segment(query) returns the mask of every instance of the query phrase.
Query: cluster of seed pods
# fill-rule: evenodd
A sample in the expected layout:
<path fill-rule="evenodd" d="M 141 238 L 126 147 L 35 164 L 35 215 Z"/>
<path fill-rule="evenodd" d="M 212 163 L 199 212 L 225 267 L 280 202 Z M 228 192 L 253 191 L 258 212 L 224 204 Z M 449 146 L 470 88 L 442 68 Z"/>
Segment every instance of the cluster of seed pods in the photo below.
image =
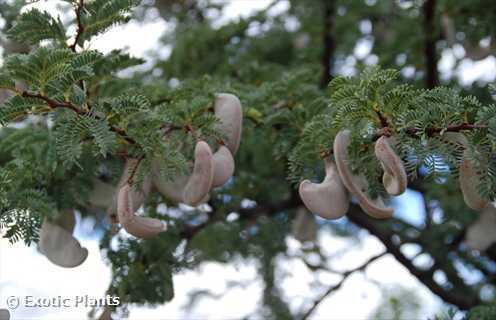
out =
<path fill-rule="evenodd" d="M 348 154 L 348 147 L 351 142 L 351 130 L 341 130 L 335 137 L 333 148 L 335 163 L 329 159 L 325 159 L 326 175 L 322 183 L 313 183 L 307 180 L 302 181 L 299 187 L 299 194 L 306 207 L 312 212 L 326 219 L 337 219 L 345 215 L 349 208 L 350 195 L 353 195 L 364 212 L 375 218 L 382 219 L 392 217 L 394 210 L 385 206 L 382 197 L 372 199 L 368 192 L 369 186 L 364 174 L 354 174 L 349 167 Z M 482 210 L 488 207 L 489 201 L 480 196 L 477 190 L 481 177 L 468 155 L 468 140 L 462 133 L 454 132 L 443 133 L 442 139 L 447 143 L 456 144 L 464 150 L 459 170 L 460 174 L 459 182 L 465 203 L 471 208 L 477 210 Z M 402 160 L 395 152 L 393 147 L 396 143 L 394 137 L 381 136 L 375 143 L 375 155 L 384 170 L 382 182 L 387 193 L 394 196 L 402 194 L 406 190 L 407 184 L 407 175 Z"/>
<path fill-rule="evenodd" d="M 96 209 L 106 210 L 114 227 L 119 223 L 128 233 L 140 238 L 150 238 L 166 230 L 166 224 L 158 219 L 136 215 L 136 211 L 143 205 L 148 195 L 153 191 L 157 191 L 172 202 L 196 206 L 208 200 L 211 189 L 225 184 L 234 173 L 234 155 L 237 151 L 240 143 L 242 127 L 242 108 L 239 99 L 231 94 L 222 93 L 217 95 L 214 106 L 214 112 L 219 121 L 217 129 L 227 137 L 226 141 L 213 153 L 211 147 L 204 141 L 198 141 L 195 146 L 194 157 L 194 162 L 191 166 L 189 175 L 179 175 L 170 181 L 166 180 L 160 175 L 158 163 L 153 163 L 151 172 L 144 180 L 139 189 L 131 186 L 128 182 L 132 170 L 138 163 L 137 159 L 127 159 L 120 181 L 116 187 L 95 178 L 94 189 L 89 197 L 89 206 Z M 83 248 L 73 234 L 75 220 L 73 211 L 65 210 L 59 219 L 54 221 L 44 220 L 41 228 L 40 235 L 39 249 L 50 261 L 59 266 L 68 268 L 75 267 L 83 263 L 88 255 L 87 249 Z"/>
<path fill-rule="evenodd" d="M 358 203 L 363 210 L 372 217 L 381 219 L 391 217 L 394 209 L 385 207 L 383 198 L 372 199 L 368 191 L 369 186 L 364 174 L 354 174 L 349 166 L 348 147 L 351 142 L 351 130 L 342 130 L 335 137 L 333 148 L 335 162 L 329 158 L 325 159 L 326 175 L 323 183 L 315 183 L 305 180 L 299 185 L 299 194 L 305 205 L 310 211 L 326 219 L 337 219 L 345 215 L 349 208 L 351 195 L 355 196 Z M 406 191 L 407 177 L 402 161 L 394 151 L 392 146 L 395 142 L 393 138 L 382 136 L 375 142 L 375 154 L 384 171 L 383 178 L 383 183 L 386 190 L 390 195 L 398 195 Z"/>
<path fill-rule="evenodd" d="M 141 190 L 133 190 L 127 181 L 126 173 L 124 174 L 118 189 L 116 202 L 109 210 L 110 216 L 115 216 L 115 210 L 117 213 L 118 221 L 127 232 L 137 237 L 144 238 L 150 238 L 166 230 L 165 224 L 157 219 L 137 216 L 135 213 L 141 206 L 152 189 L 157 190 L 165 197 L 175 202 L 181 202 L 191 206 L 196 206 L 208 200 L 210 189 L 224 185 L 231 178 L 234 172 L 234 155 L 238 150 L 241 137 L 242 125 L 242 108 L 239 99 L 231 94 L 222 93 L 217 95 L 214 106 L 214 112 L 219 121 L 218 130 L 228 138 L 214 153 L 207 142 L 199 140 L 196 144 L 194 154 L 194 162 L 189 175 L 180 175 L 171 181 L 166 180 L 160 176 L 158 163 L 154 165 L 148 180 L 144 181 Z"/>

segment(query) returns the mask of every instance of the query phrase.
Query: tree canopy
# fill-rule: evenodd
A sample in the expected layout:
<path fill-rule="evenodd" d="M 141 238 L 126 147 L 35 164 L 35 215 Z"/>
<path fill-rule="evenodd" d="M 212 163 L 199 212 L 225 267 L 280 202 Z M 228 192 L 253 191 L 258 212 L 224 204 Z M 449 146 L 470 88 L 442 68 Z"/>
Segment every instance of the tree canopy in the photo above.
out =
<path fill-rule="evenodd" d="M 392 256 L 432 292 L 469 319 L 493 319 L 496 279 L 495 210 L 490 203 L 496 200 L 496 87 L 482 81 L 464 85 L 455 71 L 465 59 L 480 60 L 496 55 L 496 3 L 492 1 L 413 0 L 409 1 L 363 0 L 274 0 L 268 8 L 237 20 L 218 24 L 223 2 L 183 0 L 146 1 L 130 0 L 60 0 L 59 14 L 26 7 L 26 1 L 0 2 L 0 15 L 4 21 L 0 36 L 4 56 L 0 76 L 0 229 L 11 242 L 38 243 L 43 220 L 54 221 L 77 210 L 85 217 L 93 217 L 105 231 L 100 247 L 113 273 L 108 293 L 121 298 L 120 313 L 130 304 L 161 305 L 174 298 L 173 274 L 208 261 L 231 262 L 240 256 L 255 259 L 264 287 L 260 316 L 276 319 L 309 318 L 321 302 L 340 288 L 347 277 L 387 254 Z M 207 203 L 189 208 L 153 189 L 144 200 L 142 215 L 167 223 L 167 230 L 148 240 L 113 232 L 108 212 L 124 170 L 135 191 L 144 186 L 151 172 L 164 181 L 173 181 L 190 169 L 198 140 L 206 141 L 215 150 L 227 141 L 213 110 L 219 93 L 235 94 L 242 103 L 243 129 L 240 147 L 235 156 L 235 174 L 225 185 L 211 190 Z M 390 208 L 396 205 L 382 183 L 384 169 L 373 150 L 380 137 L 395 137 L 393 149 L 403 163 L 408 179 L 408 190 L 420 193 L 425 206 L 419 226 L 397 216 L 379 220 L 366 213 L 362 202 L 353 200 L 340 224 L 309 215 L 297 189 L 302 180 L 323 181 L 325 159 L 336 159 L 334 139 L 343 129 L 351 132 L 346 161 L 352 173 L 363 177 L 370 199 L 384 198 Z M 316 236 L 317 232 L 352 237 L 363 229 L 383 243 L 386 251 L 341 274 L 343 280 L 296 314 L 289 309 L 275 278 L 277 256 L 287 255 L 287 238 L 294 237 L 306 245 L 299 257 L 311 271 L 327 270 L 326 257 Z M 172 50 L 165 59 L 158 56 L 147 64 L 118 47 L 106 55 L 91 48 L 92 40 L 116 25 L 147 19 L 149 11 L 155 11 L 172 26 L 163 33 L 160 46 Z M 462 195 L 463 166 L 469 163 L 476 178 L 468 183 L 487 208 L 467 206 L 467 191 Z M 378 311 L 377 317 L 409 317 L 401 311 L 409 294 L 401 291 L 391 298 L 391 308 Z M 413 244 L 432 261 L 426 265 L 417 265 L 401 248 Z M 449 71 L 440 69 L 441 57 L 449 53 L 454 60 Z M 449 133 L 463 134 L 464 143 L 449 142 Z M 464 278 L 462 269 L 477 275 L 476 280 Z M 125 169 L 127 159 L 138 159 L 133 167 Z M 288 10 L 272 10 L 283 3 Z M 317 265 L 308 257 L 319 255 Z M 442 271 L 443 282 L 434 276 Z M 105 198 L 98 203 L 95 193 Z"/>

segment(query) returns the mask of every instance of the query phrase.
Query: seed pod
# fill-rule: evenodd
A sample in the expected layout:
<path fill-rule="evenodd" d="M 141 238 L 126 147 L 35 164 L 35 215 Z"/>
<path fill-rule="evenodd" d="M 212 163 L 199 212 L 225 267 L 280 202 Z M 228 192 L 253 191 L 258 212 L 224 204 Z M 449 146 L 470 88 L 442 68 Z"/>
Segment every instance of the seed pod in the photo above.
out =
<path fill-rule="evenodd" d="M 447 132 L 443 134 L 442 139 L 447 142 L 453 144 L 453 143 L 457 144 L 463 148 L 463 155 L 459 170 L 459 182 L 465 203 L 471 208 L 475 210 L 481 210 L 487 207 L 490 202 L 482 197 L 481 197 L 477 189 L 481 182 L 481 176 L 470 159 L 469 149 L 468 151 L 469 142 L 464 134 L 457 132 Z"/>
<path fill-rule="evenodd" d="M 351 141 L 351 132 L 348 130 L 342 130 L 335 137 L 333 149 L 339 174 L 344 185 L 348 190 L 352 194 L 356 197 L 360 206 L 364 211 L 366 213 L 375 218 L 382 219 L 391 217 L 395 211 L 391 208 L 386 208 L 381 197 L 372 200 L 369 195 L 368 192 L 369 185 L 364 175 L 353 175 L 348 165 L 348 154 L 347 149 Z"/>
<path fill-rule="evenodd" d="M 297 240 L 301 242 L 312 241 L 316 241 L 317 231 L 318 227 L 317 226 L 314 215 L 309 212 L 304 206 L 300 206 L 296 211 L 296 216 L 292 224 L 292 232 L 294 236 Z"/>
<path fill-rule="evenodd" d="M 235 95 L 224 93 L 216 94 L 216 98 L 214 106 L 215 115 L 219 118 L 220 122 L 217 129 L 227 136 L 226 145 L 233 155 L 235 155 L 238 149 L 240 143 L 242 128 L 242 122 L 243 118 L 241 102 Z"/>
<path fill-rule="evenodd" d="M 375 154 L 378 160 L 379 160 L 384 171 L 383 178 L 383 183 L 386 190 L 390 195 L 400 195 L 406 190 L 407 184 L 407 175 L 402 160 L 397 156 L 390 144 L 394 144 L 394 138 L 390 138 L 383 136 L 377 140 L 375 147 Z"/>
<path fill-rule="evenodd" d="M 182 174 L 178 175 L 172 180 L 168 180 L 162 177 L 160 170 L 160 166 L 156 160 L 152 165 L 152 176 L 153 186 L 162 196 L 176 204 L 183 202 L 183 198 L 184 190 L 187 184 L 189 179 L 189 175 Z M 204 203 L 209 200 L 209 194 L 208 194 L 199 202 Z"/>
<path fill-rule="evenodd" d="M 162 196 L 175 203 L 181 203 L 183 200 L 183 195 L 184 189 L 190 176 L 182 174 L 176 176 L 173 180 L 168 180 L 163 177 L 160 172 L 160 166 L 158 161 L 154 161 L 152 165 L 152 179 L 154 188 L 160 193 L 162 194 Z"/>
<path fill-rule="evenodd" d="M 183 202 L 191 206 L 197 206 L 208 194 L 212 186 L 214 169 L 213 157 L 212 152 L 208 144 L 204 141 L 200 141 L 196 144 L 195 151 L 195 161 L 193 171 L 184 190 L 183 197 Z"/>
<path fill-rule="evenodd" d="M 98 319 L 99 320 L 112 320 L 111 313 L 112 312 L 109 306 L 105 305 L 107 306 L 104 306 L 104 310 L 103 311 Z"/>
<path fill-rule="evenodd" d="M 72 210 L 70 211 L 64 211 L 62 216 L 57 221 L 51 222 L 46 218 L 43 221 L 40 232 L 39 248 L 41 253 L 45 255 L 51 262 L 61 267 L 70 268 L 78 266 L 84 262 L 88 255 L 88 251 L 86 248 L 82 248 L 78 240 L 72 236 L 75 224 L 75 219 Z"/>
<path fill-rule="evenodd" d="M 325 164 L 326 176 L 322 183 L 319 184 L 310 182 L 309 180 L 302 181 L 299 187 L 299 194 L 306 207 L 312 212 L 326 219 L 338 219 L 345 215 L 349 208 L 350 199 L 348 192 L 344 186 L 336 169 L 336 166 L 333 161 L 326 159 Z"/>
<path fill-rule="evenodd" d="M 217 151 L 213 155 L 214 172 L 213 179 L 212 187 L 218 187 L 224 185 L 232 176 L 234 172 L 235 166 L 234 159 L 229 149 L 225 146 L 221 145 Z"/>
<path fill-rule="evenodd" d="M 119 221 L 120 223 L 128 233 L 140 238 L 149 238 L 157 235 L 166 230 L 166 226 L 162 221 L 157 219 L 137 216 L 133 213 L 135 212 L 131 192 L 131 185 L 127 184 L 121 187 L 118 194 L 117 209 Z"/>
<path fill-rule="evenodd" d="M 9 310 L 5 309 L 0 309 L 0 320 L 10 320 L 10 314 Z"/>
<path fill-rule="evenodd" d="M 93 179 L 93 188 L 88 198 L 89 206 L 96 208 L 107 208 L 111 205 L 112 201 L 115 191 L 115 187 L 113 185 L 104 182 L 98 179 Z"/>
<path fill-rule="evenodd" d="M 494 231 L 496 227 L 496 208 L 490 205 L 482 211 L 477 220 L 473 224 L 469 226 L 466 235 L 465 240 L 466 246 L 474 250 L 483 251 L 489 248 L 492 244 L 496 242 L 496 234 Z"/>
<path fill-rule="evenodd" d="M 127 180 L 129 179 L 131 172 L 136 165 L 138 160 L 134 159 L 128 159 L 124 167 L 123 173 L 115 191 L 113 197 L 111 206 L 107 210 L 110 220 L 113 226 L 113 231 L 116 231 L 116 226 L 119 221 L 118 216 L 118 195 L 120 190 L 123 186 L 127 184 Z M 131 188 L 130 193 L 130 197 L 132 205 L 131 212 L 133 213 L 137 211 L 144 203 L 146 198 L 151 191 L 152 184 L 151 181 L 151 176 L 146 176 L 141 186 L 140 191 L 135 188 Z"/>

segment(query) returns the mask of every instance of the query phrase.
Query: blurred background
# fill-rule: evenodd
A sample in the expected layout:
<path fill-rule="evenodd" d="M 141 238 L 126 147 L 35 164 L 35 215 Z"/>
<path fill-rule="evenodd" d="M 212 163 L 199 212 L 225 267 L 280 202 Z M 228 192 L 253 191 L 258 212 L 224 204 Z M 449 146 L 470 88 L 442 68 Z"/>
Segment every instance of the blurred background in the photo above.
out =
<path fill-rule="evenodd" d="M 98 299 L 110 291 L 124 293 L 126 306 L 116 312 L 132 319 L 407 319 L 462 318 L 468 309 L 495 301 L 496 249 L 491 240 L 471 247 L 466 246 L 466 234 L 480 225 L 477 215 L 463 204 L 454 180 L 413 182 L 405 194 L 394 199 L 395 218 L 386 222 L 373 221 L 354 206 L 348 216 L 336 221 L 325 221 L 306 212 L 285 173 L 286 160 L 282 155 L 288 142 L 280 137 L 295 133 L 280 127 L 285 115 L 278 114 L 280 97 L 290 96 L 295 104 L 304 104 L 326 96 L 325 85 L 336 75 L 356 75 L 366 66 L 378 65 L 400 69 L 402 82 L 423 88 L 445 85 L 489 103 L 492 98 L 486 86 L 496 79 L 496 2 L 489 0 L 348 0 L 234 0 L 230 1 L 184 0 L 143 0 L 128 24 L 117 26 L 85 46 L 107 53 L 119 48 L 144 61 L 140 65 L 121 71 L 118 75 L 127 88 L 138 88 L 145 82 L 149 91 L 176 87 L 184 81 L 208 76 L 231 83 L 240 91 L 247 119 L 235 181 L 212 197 L 214 202 L 199 209 L 161 205 L 157 210 L 171 217 L 180 217 L 190 230 L 181 234 L 171 255 L 180 267 L 169 271 L 172 279 L 148 279 L 123 271 L 122 258 L 107 254 L 131 239 L 121 232 L 117 240 L 108 238 L 108 225 L 101 216 L 78 212 L 75 235 L 90 252 L 88 260 L 76 269 L 64 269 L 53 265 L 32 246 L 0 239 L 0 308 L 5 306 L 5 297 L 30 295 L 43 297 L 87 295 Z M 70 5 L 62 1 L 38 1 L 26 7 L 22 1 L 0 0 L 0 54 L 24 53 L 30 49 L 4 36 L 20 11 L 34 6 L 59 16 L 67 24 L 73 19 Z M 11 311 L 13 319 L 80 319 L 99 314 L 101 309 L 21 308 Z M 220 219 L 215 209 L 219 202 L 228 202 L 235 197 L 240 209 L 222 211 Z M 111 95 L 116 86 L 123 84 L 110 83 L 101 90 Z M 143 281 L 143 285 L 134 287 L 128 284 Z M 122 277 L 129 277 L 124 287 Z M 127 250 L 141 250 L 130 246 Z"/>

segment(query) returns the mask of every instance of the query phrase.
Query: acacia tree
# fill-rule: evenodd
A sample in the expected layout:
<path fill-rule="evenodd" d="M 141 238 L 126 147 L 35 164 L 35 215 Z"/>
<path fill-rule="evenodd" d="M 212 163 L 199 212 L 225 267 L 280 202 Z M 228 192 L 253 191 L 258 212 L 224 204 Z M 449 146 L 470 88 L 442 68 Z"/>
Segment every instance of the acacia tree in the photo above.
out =
<path fill-rule="evenodd" d="M 59 224 L 76 210 L 87 217 L 95 217 L 107 231 L 100 246 L 112 268 L 112 280 L 107 293 L 121 297 L 121 313 L 129 303 L 162 304 L 174 298 L 172 275 L 185 268 L 193 268 L 206 261 L 230 262 L 238 256 L 256 259 L 264 284 L 263 307 L 256 312 L 270 318 L 309 318 L 321 302 L 338 289 L 348 277 L 384 255 L 391 255 L 444 302 L 468 313 L 468 318 L 494 317 L 493 294 L 495 282 L 494 210 L 488 202 L 496 199 L 496 107 L 491 102 L 491 89 L 477 84 L 462 88 L 454 75 L 440 76 L 437 68 L 441 51 L 453 48 L 466 52 L 461 58 L 482 59 L 494 53 L 496 6 L 492 1 L 412 1 L 289 0 L 289 10 L 273 15 L 268 12 L 283 1 L 274 1 L 269 9 L 218 27 L 213 14 L 223 6 L 219 3 L 168 0 L 142 4 L 134 0 L 64 0 L 67 20 L 33 8 L 20 14 L 24 0 L 0 4 L 2 18 L 6 21 L 2 41 L 5 57 L 0 72 L 0 87 L 5 97 L 0 108 L 0 228 L 11 241 L 38 242 L 42 220 Z M 168 229 L 147 240 L 111 231 L 112 217 L 106 216 L 123 183 L 121 176 L 139 192 L 149 179 L 172 183 L 189 171 L 198 140 L 207 141 L 215 150 L 227 140 L 213 111 L 219 92 L 238 95 L 243 107 L 243 133 L 234 175 L 226 184 L 210 191 L 208 204 L 193 208 L 181 206 L 166 192 L 147 191 L 142 215 L 165 222 Z M 286 254 L 287 235 L 312 244 L 299 257 L 311 271 L 327 270 L 327 260 L 315 235 L 331 228 L 348 237 L 363 228 L 385 245 L 385 252 L 342 274 L 342 280 L 297 314 L 292 314 L 275 281 L 276 256 Z M 133 13 L 137 19 L 144 19 L 153 6 L 173 27 L 162 39 L 172 50 L 168 59 L 157 59 L 149 70 L 136 72 L 130 77 L 119 76 L 119 71 L 145 63 L 117 49 L 106 55 L 90 49 L 90 41 L 114 25 L 127 22 Z M 395 216 L 384 219 L 372 218 L 365 202 L 380 198 L 391 199 L 382 181 L 384 170 L 374 151 L 380 137 L 394 137 L 392 152 L 400 158 L 408 178 L 408 189 L 420 192 L 426 205 L 422 225 L 415 225 Z M 297 188 L 303 179 L 322 180 L 324 160 L 337 162 L 345 154 L 344 162 L 365 195 L 345 184 L 358 201 L 348 201 L 344 226 L 317 220 L 305 210 Z M 433 260 L 428 266 L 417 266 L 400 248 L 412 243 Z M 350 130 L 350 142 L 336 155 L 335 137 L 344 130 Z M 370 53 L 364 57 L 354 54 L 358 43 L 373 43 Z M 460 272 L 462 267 L 480 275 L 475 283 L 466 280 Z M 308 258 L 312 253 L 321 256 L 321 264 L 313 264 Z M 469 207 L 471 193 L 484 205 Z M 442 271 L 446 281 L 440 282 L 433 275 Z M 469 163 L 469 180 L 462 170 Z"/>

